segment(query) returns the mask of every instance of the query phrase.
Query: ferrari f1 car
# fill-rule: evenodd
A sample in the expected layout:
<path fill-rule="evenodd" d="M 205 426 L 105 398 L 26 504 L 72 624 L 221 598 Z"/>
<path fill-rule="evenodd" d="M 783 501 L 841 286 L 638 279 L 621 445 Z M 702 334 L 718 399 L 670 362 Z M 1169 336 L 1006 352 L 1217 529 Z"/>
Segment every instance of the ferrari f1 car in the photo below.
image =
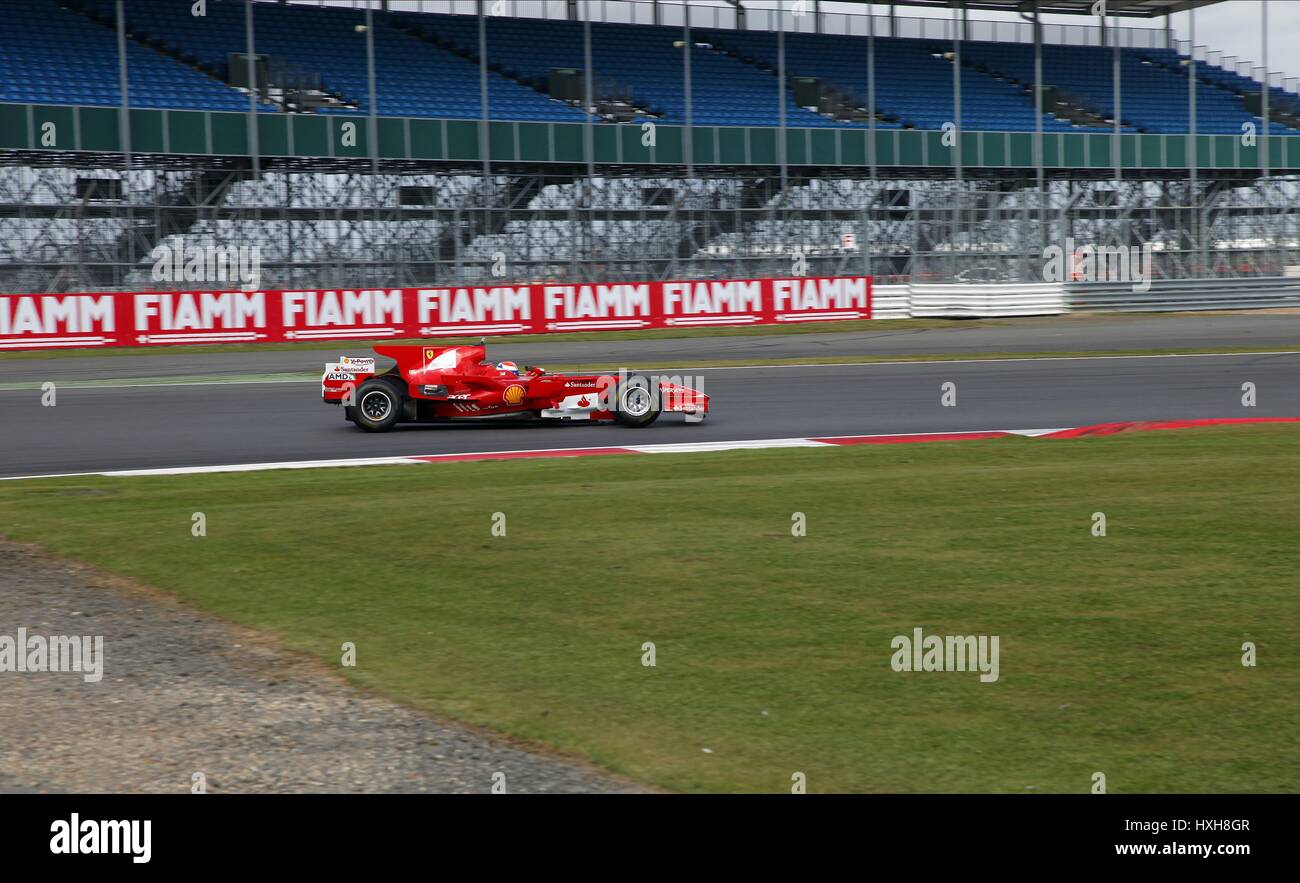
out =
<path fill-rule="evenodd" d="M 709 411 L 709 397 L 700 391 L 666 379 L 651 379 L 639 374 L 595 375 L 550 374 L 541 368 L 486 361 L 484 346 L 384 345 L 374 351 L 397 362 L 389 371 L 377 372 L 375 359 L 343 356 L 338 363 L 328 363 L 321 382 L 324 402 L 343 406 L 345 417 L 362 429 L 373 432 L 388 431 L 401 422 L 431 422 L 497 418 L 611 421 L 630 427 L 646 427 L 664 412 L 683 412 L 691 422 L 702 420 Z"/>

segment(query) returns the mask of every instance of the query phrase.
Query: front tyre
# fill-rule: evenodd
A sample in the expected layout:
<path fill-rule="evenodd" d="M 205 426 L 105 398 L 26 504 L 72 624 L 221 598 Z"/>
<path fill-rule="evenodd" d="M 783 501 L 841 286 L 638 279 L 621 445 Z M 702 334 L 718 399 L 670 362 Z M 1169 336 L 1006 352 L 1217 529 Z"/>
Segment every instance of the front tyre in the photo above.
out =
<path fill-rule="evenodd" d="M 356 390 L 355 406 L 351 408 L 353 421 L 359 428 L 371 432 L 382 432 L 391 430 L 396 424 L 401 414 L 402 402 L 400 394 L 394 385 L 384 380 L 373 378 L 362 383 Z"/>
<path fill-rule="evenodd" d="M 638 428 L 648 426 L 658 418 L 661 412 L 661 403 L 658 390 L 651 387 L 650 381 L 642 375 L 631 375 L 618 386 L 615 392 L 614 419 L 623 426 Z"/>

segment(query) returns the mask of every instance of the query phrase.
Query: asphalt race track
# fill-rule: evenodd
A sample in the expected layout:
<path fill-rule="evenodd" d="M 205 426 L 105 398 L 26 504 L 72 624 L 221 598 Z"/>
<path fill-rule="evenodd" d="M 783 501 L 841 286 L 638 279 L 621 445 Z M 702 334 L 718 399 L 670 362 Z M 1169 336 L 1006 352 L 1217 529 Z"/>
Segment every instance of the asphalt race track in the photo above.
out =
<path fill-rule="evenodd" d="M 761 364 L 765 360 L 838 356 L 878 357 L 923 354 L 1086 352 L 1163 350 L 1170 351 L 1231 347 L 1263 351 L 1300 349 L 1300 315 L 1299 311 L 1273 314 L 1163 315 L 1154 316 L 1088 315 L 991 320 L 985 324 L 956 321 L 934 328 L 894 329 L 888 321 L 868 330 L 685 338 L 666 337 L 628 340 L 559 339 L 537 340 L 524 336 L 490 347 L 489 356 L 544 366 L 564 364 L 627 365 L 717 361 Z M 0 362 L 0 381 L 43 381 L 96 377 L 152 377 L 230 373 L 254 374 L 317 370 L 340 354 L 367 355 L 368 349 L 340 342 L 318 348 L 221 353 L 163 352 L 137 357 L 107 356 L 88 351 L 78 357 L 51 359 L 7 359 Z"/>
<path fill-rule="evenodd" d="M 682 372 L 703 379 L 703 390 L 712 396 L 713 413 L 703 424 L 685 424 L 679 415 L 667 415 L 645 430 L 602 424 L 504 423 L 500 421 L 402 427 L 389 434 L 365 434 L 343 420 L 341 409 L 321 403 L 317 382 L 300 382 L 59 389 L 56 407 L 42 407 L 39 388 L 0 391 L 0 477 L 127 469 L 506 450 L 890 433 L 1063 428 L 1111 421 L 1282 416 L 1300 416 L 1300 354 L 1133 357 L 717 369 Z M 949 380 L 957 385 L 957 406 L 941 405 L 941 385 Z M 1255 383 L 1259 405 L 1242 407 L 1242 383 Z M 239 354 L 222 357 L 238 363 Z"/>

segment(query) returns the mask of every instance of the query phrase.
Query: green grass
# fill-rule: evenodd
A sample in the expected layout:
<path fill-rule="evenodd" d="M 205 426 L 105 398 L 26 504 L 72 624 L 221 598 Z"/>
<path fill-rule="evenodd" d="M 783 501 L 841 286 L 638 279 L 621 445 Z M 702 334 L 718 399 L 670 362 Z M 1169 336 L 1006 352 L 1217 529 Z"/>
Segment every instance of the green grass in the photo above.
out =
<path fill-rule="evenodd" d="M 90 478 L 0 483 L 0 532 L 159 586 L 229 619 L 278 634 L 288 647 L 337 664 L 341 643 L 356 642 L 359 666 L 344 674 L 412 705 L 558 748 L 646 782 L 681 790 L 785 791 L 795 770 L 807 773 L 809 791 L 1087 791 L 1094 771 L 1105 772 L 1110 792 L 1296 791 L 1300 786 L 1300 469 L 1300 429 L 1258 426 L 1059 441 L 1025 440 L 118 479 Z M 999 634 L 1001 680 L 982 685 L 974 673 L 894 673 L 889 640 L 917 626 L 932 634 Z M 1258 644 L 1258 668 L 1239 663 L 1244 640 Z M 195 511 L 207 514 L 207 538 L 189 534 Z M 492 513 L 507 514 L 508 536 L 491 536 Z M 641 666 L 641 644 L 657 644 L 657 667 Z M 807 537 L 790 535 L 795 510 L 807 514 Z M 1096 511 L 1108 516 L 1108 537 L 1090 535 Z"/>

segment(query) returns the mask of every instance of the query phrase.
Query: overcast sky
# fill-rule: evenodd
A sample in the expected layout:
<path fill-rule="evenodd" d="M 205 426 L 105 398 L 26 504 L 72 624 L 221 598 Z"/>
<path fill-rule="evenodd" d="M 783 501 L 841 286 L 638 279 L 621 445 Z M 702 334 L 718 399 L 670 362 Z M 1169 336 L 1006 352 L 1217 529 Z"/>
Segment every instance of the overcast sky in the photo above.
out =
<path fill-rule="evenodd" d="M 1258 64 L 1262 63 L 1261 21 L 1263 0 L 1227 0 L 1195 12 L 1196 43 Z M 1290 77 L 1300 75 L 1300 0 L 1272 0 L 1269 4 L 1269 66 L 1272 72 L 1281 72 Z M 1182 13 L 1171 16 L 1177 39 L 1188 40 L 1189 14 Z M 897 15 L 951 17 L 950 12 L 899 7 Z M 971 18 L 1020 20 L 1015 14 L 972 11 Z M 860 5 L 823 0 L 822 9 L 828 11 L 852 11 Z M 1083 16 L 1045 15 L 1044 22 L 1077 24 L 1084 20 Z M 775 6 L 773 0 L 744 0 L 744 5 L 754 7 Z M 887 14 L 888 3 L 874 5 L 879 14 Z M 1134 25 L 1143 26 L 1149 23 L 1140 19 Z M 787 9 L 792 0 L 786 0 Z"/>
<path fill-rule="evenodd" d="M 1262 60 L 1261 19 L 1262 0 L 1231 0 L 1196 12 L 1196 42 L 1260 64 Z M 1300 0 L 1273 0 L 1269 4 L 1269 67 L 1272 72 L 1282 72 L 1288 77 L 1300 76 L 1300 12 Z M 1172 16 L 1179 39 L 1188 39 L 1188 17 L 1186 13 Z"/>

